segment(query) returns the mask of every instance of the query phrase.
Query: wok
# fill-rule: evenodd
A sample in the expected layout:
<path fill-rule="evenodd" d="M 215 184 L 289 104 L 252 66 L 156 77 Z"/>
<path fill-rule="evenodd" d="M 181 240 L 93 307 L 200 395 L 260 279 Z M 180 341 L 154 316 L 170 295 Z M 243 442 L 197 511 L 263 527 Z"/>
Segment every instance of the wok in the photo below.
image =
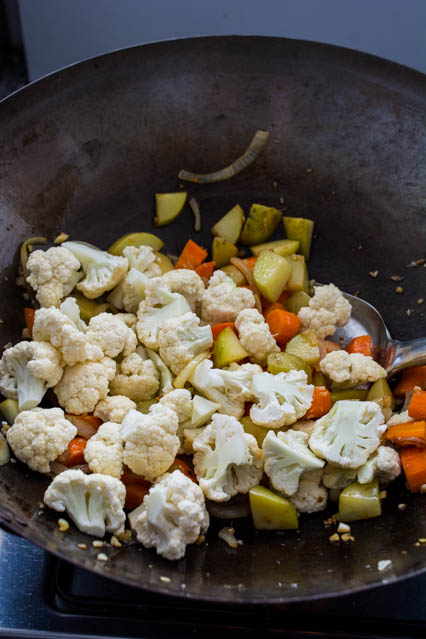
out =
<path fill-rule="evenodd" d="M 256 129 L 269 130 L 271 139 L 255 164 L 226 183 L 187 187 L 200 204 L 204 221 L 198 240 L 210 245 L 209 227 L 238 201 L 246 210 L 252 201 L 281 206 L 289 214 L 314 218 L 317 230 L 309 272 L 320 282 L 334 281 L 348 293 L 356 292 L 380 309 L 392 335 L 400 340 L 422 335 L 425 320 L 415 300 L 425 293 L 423 268 L 407 268 L 408 263 L 422 256 L 426 240 L 425 202 L 424 110 L 426 87 L 422 74 L 375 57 L 340 48 L 302 41 L 256 37 L 214 37 L 166 42 L 122 50 L 66 68 L 22 89 L 0 104 L 0 203 L 2 238 L 0 249 L 1 279 L 0 290 L 1 344 L 19 339 L 22 326 L 22 297 L 15 285 L 18 243 L 33 234 L 55 237 L 61 230 L 104 248 L 125 232 L 152 229 L 153 193 L 177 190 L 179 168 L 205 172 L 221 168 L 242 153 Z M 0 521 L 8 528 L 62 558 L 103 575 L 150 591 L 213 601 L 282 603 L 346 593 L 417 574 L 425 569 L 424 552 L 412 544 L 426 534 L 425 497 L 408 494 L 402 481 L 390 490 L 381 519 L 353 523 L 354 544 L 335 546 L 328 539 L 332 531 L 323 525 L 326 514 L 301 517 L 300 532 L 271 533 L 254 531 L 248 522 L 235 520 L 236 535 L 245 543 L 234 551 L 216 537 L 223 522 L 213 522 L 207 543 L 189 548 L 185 558 L 173 564 L 140 547 L 107 548 L 108 563 L 99 562 L 88 538 L 72 527 L 65 535 L 57 529 L 57 513 L 46 511 L 39 516 L 37 506 L 49 480 L 15 463 L 0 469 Z M 170 253 L 177 253 L 194 230 L 189 210 L 170 226 L 158 231 Z M 404 275 L 404 295 L 395 295 L 392 274 Z M 392 559 L 392 567 L 385 574 L 376 571 L 379 559 Z M 89 544 L 85 552 L 75 546 L 83 541 Z M 408 505 L 402 513 L 396 506 L 401 501 Z M 375 280 L 367 273 L 378 270 Z"/>

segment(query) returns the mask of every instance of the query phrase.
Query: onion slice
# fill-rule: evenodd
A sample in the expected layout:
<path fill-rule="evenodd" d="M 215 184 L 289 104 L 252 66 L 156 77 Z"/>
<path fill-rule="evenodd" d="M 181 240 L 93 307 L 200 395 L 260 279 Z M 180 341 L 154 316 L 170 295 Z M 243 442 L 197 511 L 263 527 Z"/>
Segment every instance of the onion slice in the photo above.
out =
<path fill-rule="evenodd" d="M 255 283 L 254 279 L 253 274 L 250 268 L 244 261 L 239 258 L 233 257 L 230 261 L 245 277 L 249 286 L 253 293 L 255 298 L 256 307 L 259 312 L 262 313 L 262 308 L 260 300 L 260 294 Z"/>
<path fill-rule="evenodd" d="M 244 153 L 227 167 L 215 172 L 204 174 L 195 173 L 185 170 L 181 170 L 178 175 L 178 179 L 200 184 L 220 182 L 231 178 L 245 169 L 256 160 L 266 143 L 269 137 L 269 131 L 257 130 L 250 144 Z"/>
<path fill-rule="evenodd" d="M 29 238 L 22 243 L 20 249 L 20 264 L 25 280 L 28 274 L 27 265 L 28 258 L 29 248 L 34 245 L 44 245 L 47 241 L 47 237 L 37 236 Z"/>
<path fill-rule="evenodd" d="M 195 198 L 191 198 L 189 202 L 189 206 L 190 206 L 194 216 L 194 231 L 198 232 L 201 231 L 201 221 L 200 208 L 198 203 L 196 199 Z"/>

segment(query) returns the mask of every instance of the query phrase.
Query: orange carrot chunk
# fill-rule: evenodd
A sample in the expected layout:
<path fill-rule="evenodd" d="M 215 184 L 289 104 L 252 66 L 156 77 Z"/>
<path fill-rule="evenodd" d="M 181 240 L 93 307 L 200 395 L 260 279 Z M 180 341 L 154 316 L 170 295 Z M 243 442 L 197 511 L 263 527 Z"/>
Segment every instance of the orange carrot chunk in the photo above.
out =
<path fill-rule="evenodd" d="M 85 463 L 84 452 L 87 442 L 85 438 L 77 436 L 68 443 L 67 450 L 58 457 L 57 461 L 62 464 L 69 468 L 70 467 L 78 465 Z"/>
<path fill-rule="evenodd" d="M 216 339 L 224 329 L 230 327 L 238 337 L 238 333 L 234 323 L 232 322 L 223 322 L 225 323 L 221 323 L 213 325 L 211 327 L 213 338 L 213 340 L 217 340 Z"/>
<path fill-rule="evenodd" d="M 400 381 L 397 385 L 394 390 L 394 395 L 397 397 L 402 397 L 408 392 L 413 390 L 415 386 L 419 386 L 421 390 L 426 390 L 426 365 L 423 366 L 415 367 L 405 370 L 403 373 Z"/>
<path fill-rule="evenodd" d="M 180 269 L 178 268 L 190 269 L 194 270 L 196 268 L 207 258 L 208 252 L 193 241 L 194 240 L 189 239 L 186 244 L 179 257 L 176 263 L 175 268 Z"/>
<path fill-rule="evenodd" d="M 426 391 L 420 391 L 413 394 L 410 402 L 408 408 L 408 415 L 414 419 L 426 419 Z"/>
<path fill-rule="evenodd" d="M 353 338 L 345 347 L 345 349 L 349 354 L 356 353 L 360 353 L 367 356 L 371 356 L 371 339 L 370 335 L 364 335 Z"/>
<path fill-rule="evenodd" d="M 405 476 L 411 492 L 419 492 L 421 487 L 426 483 L 426 448 L 419 448 L 412 446 L 414 447 L 408 447 L 401 451 L 400 452 L 401 463 L 404 470 Z"/>
<path fill-rule="evenodd" d="M 127 486 L 131 484 L 146 484 L 147 480 L 142 476 L 137 474 L 132 471 L 126 466 L 125 466 L 122 474 L 120 478 L 120 481 Z"/>
<path fill-rule="evenodd" d="M 201 277 L 204 278 L 209 279 L 212 275 L 216 265 L 214 261 L 210 261 L 208 262 L 202 263 L 202 264 L 195 268 L 196 273 Z"/>
<path fill-rule="evenodd" d="M 296 336 L 300 329 L 301 322 L 297 315 L 282 309 L 274 309 L 266 314 L 265 320 L 268 324 L 272 334 L 279 345 L 284 345 L 291 339 Z"/>
<path fill-rule="evenodd" d="M 25 307 L 24 309 L 24 313 L 25 323 L 28 330 L 31 336 L 32 336 L 35 314 L 35 309 L 29 307 Z"/>
<path fill-rule="evenodd" d="M 266 315 L 270 312 L 277 309 L 281 310 L 285 310 L 284 306 L 283 304 L 279 302 L 275 302 L 275 303 L 270 304 L 265 308 L 263 312 L 265 318 L 266 320 Z"/>
<path fill-rule="evenodd" d="M 197 483 L 197 479 L 195 474 L 191 467 L 184 461 L 180 458 L 176 457 L 174 461 L 170 467 L 167 472 L 172 472 L 176 470 L 180 470 L 183 474 L 196 483 Z"/>
<path fill-rule="evenodd" d="M 142 502 L 146 494 L 148 494 L 150 488 L 152 484 L 145 480 L 144 484 L 140 483 L 131 483 L 126 486 L 126 496 L 125 500 L 124 509 L 128 511 L 131 511 L 138 507 Z"/>
<path fill-rule="evenodd" d="M 398 446 L 415 446 L 426 447 L 426 420 L 417 420 L 419 421 L 409 422 L 401 424 L 396 424 L 389 427 L 384 437 L 389 441 Z"/>
<path fill-rule="evenodd" d="M 326 387 L 322 386 L 314 386 L 314 392 L 311 406 L 306 414 L 306 419 L 314 419 L 319 418 L 323 416 L 329 412 L 331 408 L 331 394 Z"/>

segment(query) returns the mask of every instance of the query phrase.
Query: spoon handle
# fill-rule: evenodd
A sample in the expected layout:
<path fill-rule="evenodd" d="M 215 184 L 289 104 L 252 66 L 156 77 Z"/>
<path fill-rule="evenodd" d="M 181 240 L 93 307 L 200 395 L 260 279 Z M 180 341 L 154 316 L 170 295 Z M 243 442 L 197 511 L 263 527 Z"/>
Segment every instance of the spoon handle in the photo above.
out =
<path fill-rule="evenodd" d="M 388 376 L 392 375 L 410 366 L 418 366 L 426 364 L 426 337 L 421 337 L 409 341 L 403 342 L 396 340 L 392 340 L 393 354 L 393 358 L 387 369 Z"/>

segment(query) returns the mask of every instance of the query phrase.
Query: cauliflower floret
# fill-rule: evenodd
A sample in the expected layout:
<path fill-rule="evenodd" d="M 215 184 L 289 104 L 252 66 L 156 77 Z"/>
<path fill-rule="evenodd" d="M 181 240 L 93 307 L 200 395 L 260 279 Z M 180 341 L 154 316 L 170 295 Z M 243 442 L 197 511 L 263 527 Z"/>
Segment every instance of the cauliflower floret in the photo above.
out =
<path fill-rule="evenodd" d="M 160 385 L 160 376 L 156 367 L 153 362 L 145 357 L 144 348 L 138 347 L 136 351 L 130 355 L 124 357 L 117 367 L 117 373 L 111 382 L 110 387 L 110 391 L 111 395 L 124 395 L 134 401 L 137 402 L 154 397 L 158 390 Z"/>
<path fill-rule="evenodd" d="M 243 416 L 244 412 L 244 405 L 246 401 L 252 401 L 254 398 L 252 391 L 252 382 L 254 375 L 262 371 L 261 367 L 255 364 L 233 365 L 227 370 L 213 368 L 213 361 L 206 359 L 196 366 L 189 379 L 189 381 L 203 396 L 220 405 L 219 412 L 239 418 Z"/>
<path fill-rule="evenodd" d="M 84 452 L 84 458 L 89 467 L 92 472 L 97 473 L 105 474 L 119 479 L 123 471 L 123 447 L 120 424 L 109 422 L 105 422 L 100 426 L 98 430 L 87 442 Z"/>
<path fill-rule="evenodd" d="M 366 356 L 360 353 L 354 353 L 350 354 L 343 350 L 329 352 L 320 362 L 320 368 L 321 372 L 329 377 L 334 382 L 348 386 L 355 386 L 369 382 L 373 382 L 386 377 L 386 371 L 376 362 L 370 356 Z"/>
<path fill-rule="evenodd" d="M 81 318 L 80 313 L 80 309 L 76 300 L 74 297 L 67 297 L 60 305 L 59 309 L 62 314 L 68 317 L 77 329 L 82 332 L 85 333 L 87 329 L 87 325 Z"/>
<path fill-rule="evenodd" d="M 138 337 L 141 342 L 151 349 L 158 350 L 158 335 L 159 331 L 167 320 L 171 319 L 175 319 L 182 315 L 192 311 L 184 296 L 177 293 L 171 293 L 166 287 L 161 285 L 162 278 L 153 278 L 149 282 L 146 288 L 146 298 L 140 303 L 137 315 L 138 320 L 136 327 Z"/>
<path fill-rule="evenodd" d="M 328 491 L 321 485 L 322 469 L 316 469 L 303 473 L 300 479 L 298 488 L 296 493 L 292 496 L 291 501 L 299 513 L 312 513 L 321 511 L 325 509 L 327 505 L 328 495 Z"/>
<path fill-rule="evenodd" d="M 138 247 L 130 246 L 123 249 L 123 254 L 129 261 L 130 269 L 126 276 L 110 294 L 107 299 L 118 308 L 123 308 L 131 313 L 136 313 L 140 302 L 145 296 L 145 288 L 150 278 L 161 276 L 162 272 L 160 267 L 156 262 L 156 257 L 152 248 L 148 246 L 144 246 Z"/>
<path fill-rule="evenodd" d="M 255 299 L 251 290 L 241 287 L 237 287 L 234 281 L 221 270 L 216 270 L 213 274 L 209 281 L 207 289 L 203 293 L 201 304 L 201 315 L 202 319 L 212 324 L 227 322 L 233 322 L 241 310 L 255 307 Z"/>
<path fill-rule="evenodd" d="M 62 247 L 51 247 L 47 251 L 37 250 L 28 255 L 27 268 L 30 273 L 26 279 L 36 293 L 36 298 L 42 307 L 59 306 L 61 299 L 65 297 L 70 293 L 82 276 L 78 259 L 68 250 Z"/>
<path fill-rule="evenodd" d="M 184 556 L 187 545 L 195 542 L 199 536 L 207 531 L 209 524 L 209 516 L 205 506 L 205 502 L 203 493 L 198 485 L 188 478 L 180 470 L 176 470 L 172 473 L 168 473 L 159 478 L 144 499 L 143 505 L 134 525 L 138 541 L 148 548 L 156 548 L 158 554 L 170 560 L 177 560 Z"/>
<path fill-rule="evenodd" d="M 179 293 L 185 297 L 193 312 L 195 313 L 200 303 L 204 293 L 205 287 L 202 279 L 194 270 L 186 269 L 175 269 L 163 274 L 161 278 L 162 283 L 166 285 L 172 293 Z"/>
<path fill-rule="evenodd" d="M 280 352 L 280 349 L 270 331 L 269 327 L 261 313 L 255 309 L 244 309 L 237 314 L 235 324 L 239 334 L 239 338 L 242 345 L 248 353 L 251 361 L 255 363 L 262 364 L 266 363 L 267 355 L 274 352 Z"/>
<path fill-rule="evenodd" d="M 300 309 L 298 316 L 301 321 L 304 328 L 313 330 L 319 338 L 323 339 L 334 334 L 337 326 L 341 327 L 347 324 L 350 318 L 352 309 L 351 305 L 344 297 L 342 292 L 333 284 L 321 286 L 316 286 L 314 296 L 309 300 L 309 305 Z"/>
<path fill-rule="evenodd" d="M 167 407 L 176 412 L 180 424 L 191 418 L 192 412 L 192 397 L 190 391 L 183 389 L 176 389 L 164 395 L 159 401 L 160 404 Z"/>
<path fill-rule="evenodd" d="M 71 242 L 63 242 L 62 247 L 68 249 L 80 263 L 85 274 L 85 278 L 77 284 L 77 288 L 89 299 L 93 299 L 99 297 L 105 292 L 110 290 L 116 286 L 120 280 L 124 278 L 128 270 L 129 263 L 127 258 L 113 255 L 84 243 L 73 241 Z"/>
<path fill-rule="evenodd" d="M 12 427 L 7 431 L 7 440 L 17 458 L 28 465 L 33 470 L 45 474 L 50 472 L 50 463 L 67 450 L 68 443 L 74 438 L 78 429 L 64 417 L 64 413 L 60 408 L 42 409 L 37 408 L 29 411 L 23 411 L 18 414 Z"/>
<path fill-rule="evenodd" d="M 227 501 L 238 493 L 247 493 L 251 488 L 259 483 L 263 473 L 262 454 L 254 437 L 246 433 L 238 420 L 228 415 L 214 414 L 211 422 L 193 442 L 194 456 L 194 468 L 200 487 L 207 498 L 219 502 Z"/>
<path fill-rule="evenodd" d="M 380 485 L 385 486 L 399 476 L 401 472 L 401 466 L 400 457 L 397 451 L 388 446 L 379 446 L 376 452 L 369 459 L 358 471 L 357 477 L 360 484 L 368 483 L 375 478 L 379 480 Z"/>
<path fill-rule="evenodd" d="M 135 335 L 136 333 L 136 328 L 137 318 L 135 314 L 131 313 L 117 313 L 116 312 L 115 317 L 122 320 L 128 327 L 135 331 Z"/>
<path fill-rule="evenodd" d="M 56 476 L 45 492 L 43 500 L 47 506 L 59 512 L 66 511 L 80 531 L 98 537 L 103 537 L 106 531 L 113 533 L 119 533 L 124 529 L 125 514 L 123 509 L 126 491 L 124 484 L 116 478 L 97 473 L 86 475 L 80 470 L 70 470 L 63 472 Z"/>
<path fill-rule="evenodd" d="M 200 318 L 193 313 L 189 312 L 184 314 L 179 317 L 167 320 L 163 325 L 158 334 L 159 353 L 163 360 L 171 369 L 176 376 L 195 356 L 211 347 L 213 343 L 212 331 L 210 326 L 199 326 L 200 322 Z"/>
<path fill-rule="evenodd" d="M 288 496 L 294 495 L 298 488 L 300 477 L 304 472 L 324 467 L 324 461 L 316 457 L 307 447 L 308 435 L 300 431 L 295 431 L 290 429 L 285 432 L 277 432 L 269 431 L 264 439 L 262 447 L 264 462 L 265 472 L 270 479 L 272 487 Z"/>
<path fill-rule="evenodd" d="M 179 439 L 176 434 L 178 427 L 178 417 L 175 411 L 158 403 L 150 407 L 149 413 L 143 414 L 135 410 L 130 410 L 122 422 L 122 436 L 124 444 L 124 450 L 123 461 L 132 471 L 150 481 L 154 480 L 168 470 L 175 458 L 180 445 Z"/>
<path fill-rule="evenodd" d="M 47 389 L 56 385 L 61 378 L 63 373 L 60 355 L 56 349 L 48 343 L 33 341 L 23 341 L 5 350 L 0 361 L 0 390 L 5 397 L 18 400 L 19 410 L 28 410 L 37 406 L 41 401 Z"/>
<path fill-rule="evenodd" d="M 394 413 L 391 417 L 387 422 L 386 424 L 388 428 L 391 426 L 399 424 L 409 423 L 410 422 L 415 421 L 414 418 L 410 417 L 408 414 L 408 409 L 399 413 Z"/>
<path fill-rule="evenodd" d="M 96 406 L 94 413 L 95 416 L 99 418 L 104 422 L 108 422 L 108 421 L 120 424 L 129 410 L 136 409 L 136 403 L 126 396 L 122 395 L 117 395 L 113 396 L 109 396 L 99 402 Z"/>
<path fill-rule="evenodd" d="M 314 387 L 307 383 L 307 374 L 302 370 L 292 370 L 287 373 L 280 373 L 275 375 L 265 372 L 260 373 L 253 376 L 253 393 L 258 402 L 250 408 L 250 417 L 254 423 L 269 428 L 278 428 L 292 424 L 305 415 L 312 402 Z"/>
<path fill-rule="evenodd" d="M 330 464 L 325 464 L 322 480 L 324 486 L 330 489 L 340 490 L 345 488 L 356 481 L 358 469 L 341 468 L 341 467 Z"/>
<path fill-rule="evenodd" d="M 82 363 L 71 366 L 65 368 L 61 381 L 55 386 L 54 390 L 57 396 L 59 404 L 64 407 L 67 413 L 74 414 L 91 413 L 99 401 L 107 397 L 109 381 L 115 376 L 116 364 L 112 359 L 104 357 L 100 362 L 90 362 Z"/>
<path fill-rule="evenodd" d="M 90 361 L 98 361 L 102 359 L 103 355 L 101 348 L 90 343 L 87 338 L 85 333 L 77 329 L 71 320 L 57 309 L 52 307 L 50 308 L 41 308 L 35 312 L 34 324 L 32 333 L 34 340 L 42 342 L 49 342 L 61 352 L 65 364 L 72 366 L 76 363 Z"/>
<path fill-rule="evenodd" d="M 129 355 L 135 351 L 137 343 L 137 339 L 133 330 L 126 325 L 123 321 L 112 314 L 104 312 L 97 315 L 91 318 L 89 324 L 86 336 L 90 343 L 99 347 L 106 356 L 114 358 L 123 352 L 124 356 Z"/>
<path fill-rule="evenodd" d="M 156 352 L 146 347 L 147 356 L 152 360 L 160 376 L 160 394 L 164 394 L 170 392 L 173 388 L 173 377 L 171 372 L 162 359 Z"/>
<path fill-rule="evenodd" d="M 379 445 L 381 435 L 386 430 L 381 409 L 374 401 L 341 400 L 336 402 L 330 411 L 316 422 L 315 429 L 309 440 L 309 446 L 313 452 L 330 463 L 345 468 L 358 468 L 363 465 Z"/>

